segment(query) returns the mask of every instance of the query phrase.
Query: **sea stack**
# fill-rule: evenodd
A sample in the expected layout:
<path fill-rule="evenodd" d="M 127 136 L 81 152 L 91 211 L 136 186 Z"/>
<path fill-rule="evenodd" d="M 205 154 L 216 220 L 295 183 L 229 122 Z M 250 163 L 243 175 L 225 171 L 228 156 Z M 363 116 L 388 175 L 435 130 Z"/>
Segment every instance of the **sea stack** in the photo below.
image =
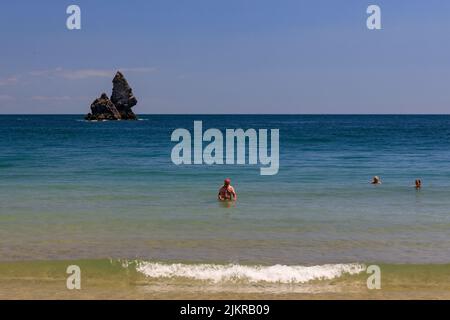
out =
<path fill-rule="evenodd" d="M 103 93 L 100 98 L 97 98 L 91 105 L 91 113 L 85 116 L 86 120 L 116 120 L 121 119 L 121 115 L 115 106 L 106 94 L 107 93 Z"/>
<path fill-rule="evenodd" d="M 138 120 L 132 109 L 137 103 L 137 99 L 134 96 L 132 90 L 124 76 L 119 70 L 113 80 L 113 86 L 111 98 L 109 99 L 107 95 L 103 93 L 100 98 L 96 99 L 91 105 L 91 112 L 85 116 L 85 120 Z"/>
<path fill-rule="evenodd" d="M 113 80 L 113 88 L 111 98 L 112 103 L 114 104 L 121 115 L 122 119 L 129 120 L 135 120 L 137 119 L 131 108 L 137 104 L 137 100 L 134 96 L 131 88 L 122 73 L 118 71 L 115 76 Z"/>

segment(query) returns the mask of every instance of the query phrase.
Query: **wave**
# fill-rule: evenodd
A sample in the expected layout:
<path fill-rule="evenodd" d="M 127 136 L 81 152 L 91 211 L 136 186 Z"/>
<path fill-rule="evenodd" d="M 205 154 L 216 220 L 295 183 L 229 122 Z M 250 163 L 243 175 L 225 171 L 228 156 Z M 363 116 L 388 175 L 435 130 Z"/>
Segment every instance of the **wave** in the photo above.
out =
<path fill-rule="evenodd" d="M 215 264 L 170 264 L 150 262 L 138 262 L 136 265 L 136 270 L 149 278 L 185 278 L 193 280 L 199 280 L 217 283 L 242 281 L 253 282 L 283 283 L 287 284 L 304 283 L 314 280 L 328 280 L 341 277 L 345 274 L 353 275 L 358 274 L 366 270 L 366 266 L 361 264 L 354 263 L 350 264 L 330 264 L 314 266 L 292 266 L 284 265 L 262 266 L 248 266 L 236 264 L 221 265 Z"/>

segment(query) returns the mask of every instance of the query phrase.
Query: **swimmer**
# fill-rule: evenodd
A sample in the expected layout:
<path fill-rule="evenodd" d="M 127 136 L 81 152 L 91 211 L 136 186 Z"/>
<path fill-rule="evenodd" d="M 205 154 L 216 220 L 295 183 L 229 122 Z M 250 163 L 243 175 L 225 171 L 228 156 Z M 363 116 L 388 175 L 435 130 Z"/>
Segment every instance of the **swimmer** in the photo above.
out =
<path fill-rule="evenodd" d="M 223 201 L 227 200 L 236 201 L 237 199 L 237 195 L 233 187 L 230 185 L 231 181 L 228 177 L 227 179 L 224 180 L 224 184 L 220 189 L 218 195 L 218 200 Z"/>
<path fill-rule="evenodd" d="M 420 179 L 416 179 L 415 182 L 415 187 L 416 189 L 420 189 L 422 184 L 421 180 Z"/>
<path fill-rule="evenodd" d="M 371 184 L 380 184 L 382 183 L 380 178 L 378 176 L 374 176 L 372 180 Z"/>

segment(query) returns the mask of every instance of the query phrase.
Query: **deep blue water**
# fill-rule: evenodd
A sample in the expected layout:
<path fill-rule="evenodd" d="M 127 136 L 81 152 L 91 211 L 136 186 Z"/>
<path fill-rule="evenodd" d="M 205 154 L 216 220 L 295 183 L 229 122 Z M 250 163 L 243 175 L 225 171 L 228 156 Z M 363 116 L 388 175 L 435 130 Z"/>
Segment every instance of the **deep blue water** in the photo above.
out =
<path fill-rule="evenodd" d="M 79 116 L 42 116 L 13 115 L 0 117 L 0 260 L 101 258 L 108 257 L 184 261 L 278 263 L 303 264 L 378 261 L 382 262 L 423 263 L 450 262 L 450 116 L 411 116 L 235 115 L 223 116 L 183 115 L 173 116 L 153 115 L 141 116 L 142 121 L 128 122 L 86 122 Z M 276 176 L 259 175 L 260 166 L 217 165 L 174 166 L 169 155 L 175 143 L 170 140 L 172 131 L 178 127 L 192 130 L 194 120 L 202 120 L 204 128 L 280 129 L 280 169 Z M 228 208 L 216 202 L 217 191 L 225 177 L 230 177 L 239 195 L 238 203 Z M 381 176 L 383 184 L 378 186 L 369 185 L 373 175 Z M 423 180 L 423 190 L 417 191 L 412 187 L 416 178 Z"/>

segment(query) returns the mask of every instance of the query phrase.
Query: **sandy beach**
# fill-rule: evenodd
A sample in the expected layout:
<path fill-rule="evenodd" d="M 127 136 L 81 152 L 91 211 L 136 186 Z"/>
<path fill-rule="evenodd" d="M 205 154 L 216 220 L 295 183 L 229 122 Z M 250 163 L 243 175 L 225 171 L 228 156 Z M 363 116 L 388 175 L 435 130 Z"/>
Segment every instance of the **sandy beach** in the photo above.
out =
<path fill-rule="evenodd" d="M 369 290 L 367 286 L 367 274 L 347 275 L 329 280 L 315 280 L 302 283 L 273 283 L 263 282 L 251 283 L 245 280 L 216 282 L 206 281 L 197 281 L 187 278 L 165 279 L 144 277 L 129 267 L 115 272 L 107 272 L 105 268 L 93 268 L 93 262 L 76 262 L 82 266 L 82 285 L 80 290 L 69 290 L 66 285 L 67 277 L 63 271 L 65 266 L 75 262 L 71 261 L 57 261 L 51 267 L 45 262 L 0 263 L 0 299 L 152 299 L 192 299 L 196 300 L 221 299 L 229 300 L 238 299 L 329 299 L 333 300 L 350 299 L 450 299 L 450 265 L 381 265 L 382 275 L 381 290 Z"/>

